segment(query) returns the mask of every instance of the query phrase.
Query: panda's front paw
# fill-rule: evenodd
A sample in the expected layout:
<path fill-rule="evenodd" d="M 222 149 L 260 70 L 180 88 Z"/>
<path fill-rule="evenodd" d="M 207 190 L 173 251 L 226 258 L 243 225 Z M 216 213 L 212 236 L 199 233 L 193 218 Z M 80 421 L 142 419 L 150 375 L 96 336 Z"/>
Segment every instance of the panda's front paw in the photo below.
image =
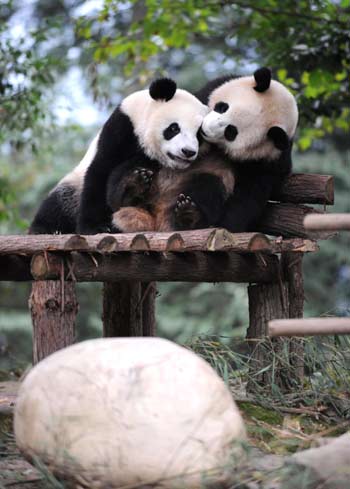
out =
<path fill-rule="evenodd" d="M 137 167 L 127 178 L 125 188 L 126 189 L 122 203 L 123 206 L 139 206 L 147 202 L 152 184 L 153 183 L 154 171 L 146 168 L 141 167 Z"/>
<path fill-rule="evenodd" d="M 176 202 L 174 210 L 174 216 L 175 228 L 181 230 L 190 229 L 194 229 L 198 227 L 202 217 L 201 212 L 193 200 L 188 195 L 180 194 Z"/>

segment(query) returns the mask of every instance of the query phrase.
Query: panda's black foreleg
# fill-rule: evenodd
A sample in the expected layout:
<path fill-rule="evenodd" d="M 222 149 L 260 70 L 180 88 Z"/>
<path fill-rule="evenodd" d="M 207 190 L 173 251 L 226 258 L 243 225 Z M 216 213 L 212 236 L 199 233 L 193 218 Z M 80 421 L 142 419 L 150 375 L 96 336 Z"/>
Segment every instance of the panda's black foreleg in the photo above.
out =
<path fill-rule="evenodd" d="M 153 178 L 158 170 L 158 165 L 151 161 L 135 159 L 124 164 L 114 170 L 107 182 L 107 202 L 113 213 L 122 207 L 133 206 L 148 208 L 151 200 L 151 190 Z"/>
<path fill-rule="evenodd" d="M 205 228 L 215 226 L 218 222 L 224 210 L 226 198 L 227 198 L 226 190 L 222 181 L 218 176 L 207 173 L 193 175 L 192 177 L 178 197 L 173 210 L 173 228 L 179 230 Z"/>

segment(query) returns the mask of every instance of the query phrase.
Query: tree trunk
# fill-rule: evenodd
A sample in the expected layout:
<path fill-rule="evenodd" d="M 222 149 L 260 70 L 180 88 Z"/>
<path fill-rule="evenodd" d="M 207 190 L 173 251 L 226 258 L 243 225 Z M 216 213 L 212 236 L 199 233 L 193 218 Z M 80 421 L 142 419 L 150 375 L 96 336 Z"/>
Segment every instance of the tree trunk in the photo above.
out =
<path fill-rule="evenodd" d="M 76 337 L 75 330 L 75 322 L 79 307 L 76 296 L 75 286 L 75 282 L 51 281 L 38 281 L 32 283 L 32 291 L 29 302 L 32 317 L 33 329 L 33 364 L 37 363 L 47 356 L 56 351 L 74 343 Z"/>

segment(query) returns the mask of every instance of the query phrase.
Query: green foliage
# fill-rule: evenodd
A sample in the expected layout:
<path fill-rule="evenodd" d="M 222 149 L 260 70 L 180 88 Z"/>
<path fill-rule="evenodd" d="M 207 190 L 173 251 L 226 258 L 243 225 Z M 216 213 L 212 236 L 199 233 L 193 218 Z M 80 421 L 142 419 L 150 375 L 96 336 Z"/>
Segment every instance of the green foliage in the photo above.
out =
<path fill-rule="evenodd" d="M 100 11 L 78 19 L 77 33 L 86 40 L 86 45 L 93 50 L 95 62 L 100 63 L 119 58 L 128 77 L 136 74 L 142 82 L 159 67 L 161 58 L 165 52 L 169 59 L 174 51 L 183 52 L 196 45 L 196 58 L 201 51 L 210 49 L 217 44 L 217 51 L 224 54 L 223 62 L 234 57 L 236 62 L 263 64 L 276 68 L 278 77 L 298 96 L 301 113 L 302 131 L 299 144 L 301 149 L 309 148 L 313 139 L 322 137 L 336 129 L 350 130 L 349 92 L 350 52 L 349 24 L 350 20 L 350 8 L 346 1 L 336 3 L 329 0 L 286 0 L 283 4 L 276 0 L 240 1 L 168 0 L 134 0 L 127 2 L 120 0 L 105 0 Z"/>
<path fill-rule="evenodd" d="M 26 144 L 32 144 L 32 149 L 36 149 L 33 134 L 37 125 L 42 127 L 48 124 L 47 109 L 44 96 L 46 90 L 54 81 L 53 72 L 54 60 L 49 56 L 43 56 L 40 52 L 39 46 L 46 40 L 45 27 L 40 30 L 34 31 L 25 37 L 13 38 L 3 25 L 0 29 L 0 123 L 1 130 L 0 135 L 0 144 L 5 141 L 14 145 L 18 148 Z"/>

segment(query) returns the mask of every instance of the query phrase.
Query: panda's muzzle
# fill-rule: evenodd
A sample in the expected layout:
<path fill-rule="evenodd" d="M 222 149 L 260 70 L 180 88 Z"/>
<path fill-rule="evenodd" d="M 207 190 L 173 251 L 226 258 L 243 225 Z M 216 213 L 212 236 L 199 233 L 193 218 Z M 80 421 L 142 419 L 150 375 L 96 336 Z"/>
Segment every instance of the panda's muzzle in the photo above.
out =
<path fill-rule="evenodd" d="M 236 138 L 238 134 L 238 131 L 236 126 L 232 125 L 228 125 L 225 129 L 224 134 L 225 139 L 230 142 L 233 142 Z"/>

